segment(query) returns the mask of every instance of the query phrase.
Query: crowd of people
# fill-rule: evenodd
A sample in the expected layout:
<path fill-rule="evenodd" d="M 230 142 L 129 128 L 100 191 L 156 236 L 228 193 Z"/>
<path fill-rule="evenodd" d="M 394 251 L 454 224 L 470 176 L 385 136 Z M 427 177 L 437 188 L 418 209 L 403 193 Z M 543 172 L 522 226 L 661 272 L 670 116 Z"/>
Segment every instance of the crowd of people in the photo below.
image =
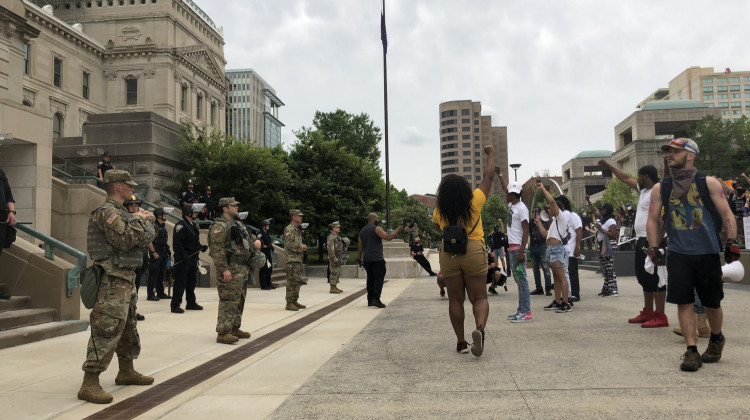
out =
<path fill-rule="evenodd" d="M 621 203 L 619 209 L 606 203 L 596 208 L 586 195 L 587 208 L 578 214 L 572 212 L 569 199 L 563 195 L 554 198 L 538 179 L 535 187 L 544 194 L 546 209 L 536 208 L 530 213 L 521 199 L 522 187 L 518 182 L 507 182 L 492 164 L 492 147 L 485 148 L 488 163 L 479 187 L 473 190 L 461 176 L 444 176 L 439 186 L 433 222 L 443 233 L 438 281 L 441 296 L 448 292 L 450 320 L 457 339 L 456 350 L 463 354 L 470 351 L 477 357 L 482 354 L 488 318 L 487 293 L 496 293 L 495 287 L 506 272 L 513 276 L 518 287 L 518 307 L 507 319 L 514 323 L 532 322 L 531 295 L 554 295 L 554 300 L 543 309 L 561 313 L 571 312 L 575 302 L 581 302 L 577 262 L 589 237 L 600 264 L 603 282 L 599 296 L 609 298 L 619 296 L 614 260 L 619 239 L 633 249 L 636 278 L 643 291 L 643 308 L 627 322 L 646 328 L 662 328 L 670 326 L 664 307 L 666 302 L 677 304 L 679 326 L 672 331 L 684 337 L 687 348 L 681 359 L 680 370 L 696 371 L 705 363 L 715 363 L 721 359 L 725 338 L 722 332 L 723 314 L 720 303 L 723 297 L 720 251 L 726 264 L 739 260 L 744 236 L 739 230 L 750 207 L 750 196 L 739 178 L 726 182 L 698 172 L 693 165 L 700 148 L 692 139 L 676 139 L 663 146 L 665 179 L 660 179 L 656 167 L 649 165 L 640 168 L 635 178 L 602 159 L 598 164 L 639 194 L 637 206 Z M 479 214 L 496 173 L 508 202 L 509 216 L 506 229 L 501 223 L 485 238 L 481 231 L 482 222 Z M 465 339 L 463 302 L 467 294 L 472 305 L 476 328 L 470 345 Z M 532 260 L 536 288 L 531 293 L 526 275 L 526 253 Z M 702 354 L 697 351 L 696 336 L 709 338 L 708 346 Z M 456 246 L 456 229 L 469 240 L 462 246 Z M 619 237 L 623 226 L 630 237 L 625 241 Z M 750 185 L 750 179 L 743 172 L 742 179 Z"/>

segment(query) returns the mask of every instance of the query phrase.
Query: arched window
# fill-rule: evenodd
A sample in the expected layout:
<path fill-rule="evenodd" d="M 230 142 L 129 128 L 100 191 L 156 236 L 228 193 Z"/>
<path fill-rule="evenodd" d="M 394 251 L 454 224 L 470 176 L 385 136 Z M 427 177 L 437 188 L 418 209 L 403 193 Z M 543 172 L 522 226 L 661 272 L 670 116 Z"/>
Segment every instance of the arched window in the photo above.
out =
<path fill-rule="evenodd" d="M 62 137 L 63 132 L 64 122 L 63 116 L 59 113 L 56 113 L 53 117 L 53 139 L 58 139 L 56 138 Z"/>

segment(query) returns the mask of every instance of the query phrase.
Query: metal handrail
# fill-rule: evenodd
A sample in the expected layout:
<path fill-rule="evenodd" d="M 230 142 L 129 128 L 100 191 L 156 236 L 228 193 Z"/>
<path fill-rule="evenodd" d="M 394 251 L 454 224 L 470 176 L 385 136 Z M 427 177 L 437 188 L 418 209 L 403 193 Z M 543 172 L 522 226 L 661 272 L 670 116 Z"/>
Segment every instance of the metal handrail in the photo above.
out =
<path fill-rule="evenodd" d="M 70 174 L 58 168 L 52 167 L 53 172 L 58 173 L 66 182 L 71 183 L 80 183 L 85 184 L 87 180 L 95 181 L 99 181 L 99 178 L 95 176 L 91 176 L 87 175 L 79 176 L 70 175 Z M 77 181 L 84 181 L 82 182 L 75 182 Z"/>
<path fill-rule="evenodd" d="M 55 249 L 59 249 L 64 252 L 78 259 L 77 264 L 67 272 L 67 297 L 72 297 L 72 291 L 79 287 L 79 275 L 85 268 L 87 264 L 87 258 L 86 254 L 56 239 L 41 233 L 26 225 L 22 224 L 16 224 L 15 228 L 33 237 L 43 241 L 43 246 L 45 253 L 45 259 L 54 260 L 54 253 Z"/>
<path fill-rule="evenodd" d="M 176 208 L 180 208 L 179 201 L 163 193 L 160 193 L 161 199 L 168 204 L 169 204 L 175 207 Z"/>

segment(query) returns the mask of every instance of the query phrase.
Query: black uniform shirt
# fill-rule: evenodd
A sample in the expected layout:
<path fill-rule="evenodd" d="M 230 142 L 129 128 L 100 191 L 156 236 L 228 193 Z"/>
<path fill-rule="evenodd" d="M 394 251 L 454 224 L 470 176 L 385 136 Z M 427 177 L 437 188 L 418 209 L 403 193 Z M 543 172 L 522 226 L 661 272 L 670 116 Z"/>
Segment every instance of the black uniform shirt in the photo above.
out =
<path fill-rule="evenodd" d="M 257 237 L 261 242 L 261 250 L 267 257 L 270 256 L 273 250 L 273 243 L 269 233 L 262 230 L 258 233 Z"/>
<path fill-rule="evenodd" d="M 157 252 L 162 251 L 165 249 L 168 249 L 168 233 L 165 225 L 157 222 L 155 224 L 157 236 L 153 242 L 153 246 Z"/>
<path fill-rule="evenodd" d="M 173 234 L 173 249 L 176 260 L 183 260 L 192 255 L 192 258 L 198 258 L 197 252 L 202 248 L 199 235 L 198 227 L 193 223 L 184 220 L 177 223 L 175 226 Z"/>
<path fill-rule="evenodd" d="M 181 194 L 178 200 L 181 207 L 185 204 L 192 204 L 196 201 L 198 197 L 196 193 L 194 191 L 188 190 Z"/>
<path fill-rule="evenodd" d="M 97 166 L 97 170 L 101 170 L 101 173 L 102 177 L 105 175 L 106 171 L 113 169 L 114 169 L 112 164 L 111 163 L 111 162 L 100 161 L 98 165 Z"/>

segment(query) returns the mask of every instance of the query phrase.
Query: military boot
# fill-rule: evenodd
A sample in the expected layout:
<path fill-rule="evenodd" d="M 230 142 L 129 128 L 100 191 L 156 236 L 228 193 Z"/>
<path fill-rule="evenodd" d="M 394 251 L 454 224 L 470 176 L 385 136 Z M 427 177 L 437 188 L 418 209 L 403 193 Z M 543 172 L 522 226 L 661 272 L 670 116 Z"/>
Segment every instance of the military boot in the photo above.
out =
<path fill-rule="evenodd" d="M 99 373 L 85 372 L 83 382 L 77 395 L 78 399 L 98 404 L 107 404 L 112 402 L 113 397 L 102 389 L 99 383 Z"/>
<path fill-rule="evenodd" d="M 299 309 L 294 303 L 290 302 L 288 302 L 285 309 L 291 311 L 298 311 Z"/>
<path fill-rule="evenodd" d="M 119 370 L 114 382 L 118 385 L 151 385 L 154 381 L 153 377 L 143 375 L 135 370 L 133 366 L 133 360 L 129 360 L 118 358 L 119 366 Z"/>
<path fill-rule="evenodd" d="M 251 337 L 251 333 L 243 331 L 238 328 L 236 328 L 231 331 L 231 335 L 232 335 L 240 339 L 246 339 Z"/>
<path fill-rule="evenodd" d="M 330 288 L 330 293 L 333 294 L 338 294 L 343 292 L 343 291 L 339 289 L 334 285 L 333 284 Z"/>
<path fill-rule="evenodd" d="M 293 304 L 294 305 L 299 309 L 305 309 L 306 307 L 305 305 L 301 304 L 296 301 L 294 301 Z"/>
<path fill-rule="evenodd" d="M 240 339 L 236 336 L 229 333 L 225 333 L 223 334 L 218 334 L 217 337 L 217 343 L 228 344 L 232 344 L 238 341 Z"/>

